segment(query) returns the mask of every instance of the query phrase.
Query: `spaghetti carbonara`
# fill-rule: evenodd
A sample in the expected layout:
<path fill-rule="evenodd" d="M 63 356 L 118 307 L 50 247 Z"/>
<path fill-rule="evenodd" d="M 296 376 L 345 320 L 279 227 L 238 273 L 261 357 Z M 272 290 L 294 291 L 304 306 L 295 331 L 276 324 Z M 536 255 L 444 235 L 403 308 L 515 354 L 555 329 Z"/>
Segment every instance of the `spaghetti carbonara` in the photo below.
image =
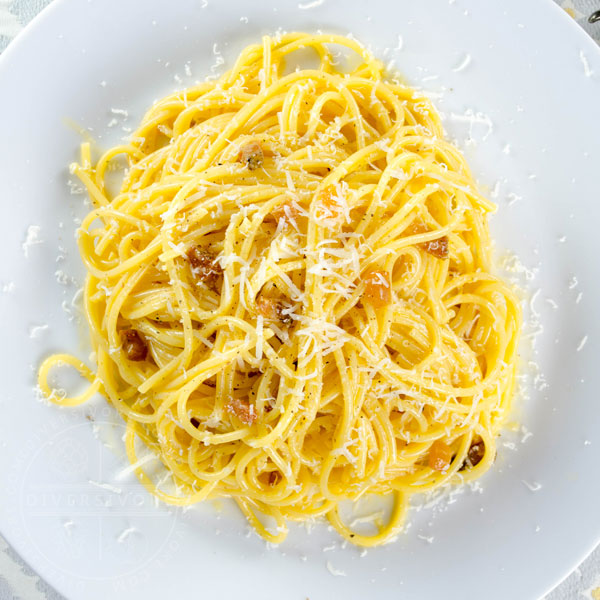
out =
<path fill-rule="evenodd" d="M 460 152 L 445 140 L 440 118 L 426 97 L 394 79 L 358 42 L 341 36 L 293 33 L 268 38 L 243 50 L 232 69 L 222 76 L 161 99 L 151 108 L 127 144 L 113 147 L 92 165 L 90 146 L 83 143 L 81 161 L 71 168 L 87 188 L 93 206 L 78 231 L 78 245 L 86 267 L 85 310 L 97 364 L 91 369 L 71 355 L 52 355 L 40 366 L 39 385 L 48 397 L 66 406 L 82 403 L 99 391 L 119 411 L 127 425 L 126 448 L 138 478 L 148 490 L 169 504 L 185 505 L 216 497 L 232 497 L 261 536 L 274 543 L 285 539 L 288 520 L 304 520 L 324 515 L 343 537 L 364 547 L 384 543 L 401 530 L 409 497 L 450 483 L 476 479 L 493 464 L 497 436 L 511 406 L 520 322 L 519 304 L 506 284 L 491 273 L 491 247 L 486 216 L 495 206 L 481 196 Z M 389 518 L 368 534 L 351 526 L 339 505 L 372 494 L 389 496 L 394 502 Z M 78 397 L 57 397 L 49 373 L 62 364 L 74 366 L 91 385 Z M 137 458 L 141 443 L 151 450 L 168 470 L 175 484 L 169 492 Z M 110 195 L 104 181 L 116 157 L 122 154 L 129 162 L 119 194 Z M 315 55 L 316 68 L 289 68 L 298 50 Z"/>

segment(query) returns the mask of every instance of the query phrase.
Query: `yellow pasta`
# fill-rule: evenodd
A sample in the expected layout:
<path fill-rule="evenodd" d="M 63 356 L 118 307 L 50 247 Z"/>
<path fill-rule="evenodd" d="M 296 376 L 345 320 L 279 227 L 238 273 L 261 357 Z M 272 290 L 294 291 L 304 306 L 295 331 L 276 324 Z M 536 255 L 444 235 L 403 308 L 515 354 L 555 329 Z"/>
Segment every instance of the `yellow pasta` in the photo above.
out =
<path fill-rule="evenodd" d="M 89 145 L 83 143 L 81 162 L 71 168 L 86 186 L 93 206 L 77 233 L 81 256 L 88 272 L 84 291 L 86 315 L 97 363 L 92 370 L 73 357 L 58 354 L 45 360 L 39 371 L 39 387 L 55 402 L 74 406 L 98 391 L 120 412 L 127 425 L 126 449 L 133 464 L 140 441 L 153 451 L 171 474 L 177 491 L 168 491 L 139 463 L 134 471 L 148 490 L 170 504 L 185 505 L 216 497 L 233 497 L 258 533 L 273 543 L 285 539 L 287 521 L 326 516 L 343 537 L 358 545 L 371 546 L 386 542 L 401 531 L 411 495 L 482 476 L 495 459 L 495 440 L 510 410 L 521 321 L 519 303 L 507 285 L 493 274 L 487 215 L 495 206 L 481 195 L 460 152 L 445 140 L 440 118 L 426 97 L 394 79 L 357 41 L 340 36 L 293 33 L 266 38 L 242 51 L 233 68 L 224 75 L 161 99 L 148 112 L 128 144 L 111 149 L 93 166 Z M 339 504 L 373 494 L 393 499 L 391 517 L 373 533 L 355 530 L 344 519 Z M 76 398 L 59 398 L 54 392 L 48 375 L 60 363 L 71 365 L 90 381 L 90 390 Z M 112 197 L 104 180 L 117 155 L 125 155 L 129 163 L 120 191 Z M 296 50 L 313 50 L 316 67 L 291 70 Z M 344 72 L 338 63 L 340 48 L 355 55 L 354 67 Z"/>

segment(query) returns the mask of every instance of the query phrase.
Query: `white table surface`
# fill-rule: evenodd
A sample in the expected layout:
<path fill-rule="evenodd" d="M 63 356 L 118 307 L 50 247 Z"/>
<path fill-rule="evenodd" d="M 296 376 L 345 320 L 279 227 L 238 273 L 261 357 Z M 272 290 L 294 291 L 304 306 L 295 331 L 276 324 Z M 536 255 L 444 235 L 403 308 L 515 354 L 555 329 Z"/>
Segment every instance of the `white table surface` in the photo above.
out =
<path fill-rule="evenodd" d="M 64 598 L 54 590 L 23 562 L 0 535 L 0 600 L 61 600 Z M 545 600 L 577 600 L 586 598 L 590 600 L 600 600 L 600 545 L 566 580 L 547 596 Z M 0 0 L 0 53 L 29 21 L 53 0 Z M 591 36 L 600 44 L 600 21 L 594 24 L 588 23 L 587 17 L 600 8 L 600 0 L 555 0 Z M 600 106 L 598 117 L 600 119 Z"/>

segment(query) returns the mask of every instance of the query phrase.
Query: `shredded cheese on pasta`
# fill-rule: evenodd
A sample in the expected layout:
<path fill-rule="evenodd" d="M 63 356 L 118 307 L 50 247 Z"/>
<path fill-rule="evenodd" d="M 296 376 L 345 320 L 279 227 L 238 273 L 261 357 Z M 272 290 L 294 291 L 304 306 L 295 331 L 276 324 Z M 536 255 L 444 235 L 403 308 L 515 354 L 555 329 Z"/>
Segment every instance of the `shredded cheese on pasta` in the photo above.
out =
<path fill-rule="evenodd" d="M 77 240 L 87 271 L 85 307 L 96 364 L 92 370 L 70 355 L 49 356 L 39 370 L 39 385 L 46 395 L 62 405 L 76 405 L 100 391 L 127 423 L 126 448 L 135 473 L 148 490 L 166 502 L 182 506 L 215 497 L 233 497 L 257 532 L 272 543 L 285 539 L 288 521 L 325 515 L 344 538 L 366 547 L 383 543 L 401 531 L 410 495 L 454 482 L 477 479 L 494 461 L 496 437 L 510 409 L 521 320 L 518 301 L 506 284 L 493 274 L 487 215 L 495 206 L 481 195 L 460 152 L 446 140 L 436 111 L 425 96 L 387 76 L 382 66 L 356 41 L 339 36 L 289 33 L 243 49 L 233 68 L 220 77 L 163 98 L 150 109 L 128 143 L 108 150 L 93 166 L 89 144 L 83 144 L 81 161 L 72 168 L 87 189 L 94 206 L 82 223 Z M 359 499 L 367 493 L 393 497 L 392 515 L 372 536 L 356 530 L 338 511 L 341 501 Z M 63 362 L 75 368 L 92 383 L 86 393 L 74 398 L 56 396 L 49 372 Z M 136 454 L 141 440 L 170 471 L 178 492 L 166 491 Z M 111 197 L 104 182 L 113 158 L 125 155 L 130 163 L 119 193 Z M 319 66 L 289 71 L 295 50 L 313 50 Z M 351 72 L 342 72 L 335 61 L 340 46 L 359 58 Z M 276 532 L 267 526 L 265 516 L 275 519 Z"/>

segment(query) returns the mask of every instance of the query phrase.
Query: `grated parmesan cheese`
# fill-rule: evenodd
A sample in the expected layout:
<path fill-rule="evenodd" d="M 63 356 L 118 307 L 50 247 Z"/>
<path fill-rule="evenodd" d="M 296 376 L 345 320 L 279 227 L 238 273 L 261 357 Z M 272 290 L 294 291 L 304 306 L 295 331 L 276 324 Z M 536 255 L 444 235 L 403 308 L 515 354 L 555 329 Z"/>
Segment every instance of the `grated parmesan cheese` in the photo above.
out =
<path fill-rule="evenodd" d="M 591 78 L 594 73 L 595 72 L 591 69 L 587 58 L 582 49 L 579 53 L 579 57 L 583 67 L 583 71 L 586 78 Z"/>
<path fill-rule="evenodd" d="M 32 246 L 40 244 L 44 241 L 39 238 L 39 236 L 41 229 L 40 225 L 30 225 L 27 230 L 26 237 L 25 241 L 22 244 L 22 248 L 24 256 L 28 258 L 29 254 L 29 250 Z"/>
<path fill-rule="evenodd" d="M 327 561 L 326 566 L 328 571 L 334 576 L 347 576 L 346 572 L 335 568 L 332 564 L 331 561 Z"/>

